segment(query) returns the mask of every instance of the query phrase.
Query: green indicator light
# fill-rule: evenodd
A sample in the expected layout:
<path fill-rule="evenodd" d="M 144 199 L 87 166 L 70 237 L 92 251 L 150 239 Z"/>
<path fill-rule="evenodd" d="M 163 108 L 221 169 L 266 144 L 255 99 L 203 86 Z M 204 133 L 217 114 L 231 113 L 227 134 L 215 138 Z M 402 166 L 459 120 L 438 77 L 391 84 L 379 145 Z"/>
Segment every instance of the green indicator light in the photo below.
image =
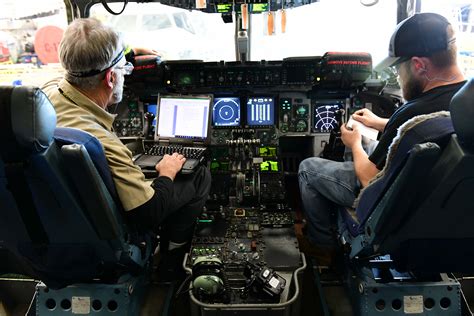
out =
<path fill-rule="evenodd" d="M 304 107 L 299 107 L 297 111 L 299 113 L 297 114 L 304 115 L 306 112 L 306 108 Z"/>
<path fill-rule="evenodd" d="M 279 171 L 278 164 L 278 162 L 274 161 L 269 161 L 270 165 L 271 172 L 272 171 Z"/>
<path fill-rule="evenodd" d="M 201 219 L 203 220 L 198 220 L 198 222 L 203 223 L 212 223 L 213 221 L 214 220 Z"/>
<path fill-rule="evenodd" d="M 189 75 L 183 75 L 179 80 L 180 84 L 185 85 L 189 85 L 193 83 L 192 77 Z"/>

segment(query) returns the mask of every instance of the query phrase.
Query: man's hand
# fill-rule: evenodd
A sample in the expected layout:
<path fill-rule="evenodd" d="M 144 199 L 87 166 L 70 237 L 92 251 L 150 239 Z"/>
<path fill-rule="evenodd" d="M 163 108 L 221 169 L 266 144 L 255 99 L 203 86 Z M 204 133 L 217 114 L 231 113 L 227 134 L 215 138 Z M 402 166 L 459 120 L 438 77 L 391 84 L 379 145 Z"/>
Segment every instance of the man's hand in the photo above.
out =
<path fill-rule="evenodd" d="M 155 167 L 156 171 L 158 172 L 159 176 L 166 176 L 173 180 L 178 172 L 180 171 L 183 165 L 186 160 L 183 155 L 176 153 L 171 154 L 173 155 L 167 155 L 169 154 L 164 155 L 162 159 Z"/>
<path fill-rule="evenodd" d="M 132 49 L 135 55 L 151 55 L 160 56 L 160 58 L 162 54 L 156 50 L 143 47 L 134 47 Z"/>
<path fill-rule="evenodd" d="M 361 144 L 362 140 L 362 137 L 357 125 L 358 124 L 354 124 L 352 130 L 347 129 L 345 125 L 341 125 L 341 138 L 345 146 L 346 146 L 352 149 L 355 145 L 360 144 Z"/>
<path fill-rule="evenodd" d="M 389 119 L 385 119 L 378 116 L 368 109 L 364 108 L 355 112 L 352 116 L 353 119 L 365 125 L 366 126 L 371 127 L 379 131 L 379 132 L 383 132 L 384 129 Z"/>

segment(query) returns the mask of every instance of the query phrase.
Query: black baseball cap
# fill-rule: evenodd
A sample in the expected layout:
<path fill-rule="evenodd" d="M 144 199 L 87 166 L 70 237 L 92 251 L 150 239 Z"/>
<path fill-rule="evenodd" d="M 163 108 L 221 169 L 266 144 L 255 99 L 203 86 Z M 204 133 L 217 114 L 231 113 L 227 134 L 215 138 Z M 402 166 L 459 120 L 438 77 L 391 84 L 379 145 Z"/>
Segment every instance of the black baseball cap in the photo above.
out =
<path fill-rule="evenodd" d="M 404 20 L 398 24 L 390 40 L 389 49 L 389 56 L 387 57 L 375 67 L 375 70 L 383 70 L 384 68 L 393 66 L 405 61 L 413 57 L 428 57 L 436 52 L 446 50 L 450 42 L 454 42 L 455 38 L 448 38 L 447 28 L 450 24 L 446 18 L 436 13 L 418 13 Z"/>

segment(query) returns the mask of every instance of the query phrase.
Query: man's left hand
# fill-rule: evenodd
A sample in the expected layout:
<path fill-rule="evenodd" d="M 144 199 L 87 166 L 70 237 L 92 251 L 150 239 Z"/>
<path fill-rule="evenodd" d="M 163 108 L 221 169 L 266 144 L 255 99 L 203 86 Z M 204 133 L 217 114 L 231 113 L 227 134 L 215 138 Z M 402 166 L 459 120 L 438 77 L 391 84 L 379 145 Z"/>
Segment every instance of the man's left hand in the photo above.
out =
<path fill-rule="evenodd" d="M 362 140 L 362 137 L 357 125 L 358 124 L 353 124 L 352 129 L 352 130 L 347 129 L 345 125 L 345 124 L 341 126 L 341 138 L 343 142 L 346 147 L 352 148 L 356 145 L 361 144 Z"/>
<path fill-rule="evenodd" d="M 162 54 L 159 52 L 153 49 L 142 47 L 134 47 L 132 49 L 135 55 L 153 55 L 161 57 Z"/>

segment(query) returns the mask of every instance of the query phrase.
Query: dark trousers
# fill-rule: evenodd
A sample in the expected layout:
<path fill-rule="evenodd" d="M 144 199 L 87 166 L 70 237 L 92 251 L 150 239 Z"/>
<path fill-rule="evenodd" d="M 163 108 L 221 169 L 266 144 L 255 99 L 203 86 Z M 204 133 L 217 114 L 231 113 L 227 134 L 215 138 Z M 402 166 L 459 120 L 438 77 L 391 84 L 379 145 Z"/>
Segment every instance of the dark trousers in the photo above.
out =
<path fill-rule="evenodd" d="M 165 210 L 164 219 L 161 225 L 161 238 L 163 242 L 172 241 L 178 243 L 183 243 L 189 241 L 192 237 L 195 223 L 197 218 L 200 214 L 208 196 L 211 185 L 211 175 L 208 169 L 202 166 L 192 174 L 186 175 L 178 174 L 173 183 L 173 195 L 168 208 Z"/>

